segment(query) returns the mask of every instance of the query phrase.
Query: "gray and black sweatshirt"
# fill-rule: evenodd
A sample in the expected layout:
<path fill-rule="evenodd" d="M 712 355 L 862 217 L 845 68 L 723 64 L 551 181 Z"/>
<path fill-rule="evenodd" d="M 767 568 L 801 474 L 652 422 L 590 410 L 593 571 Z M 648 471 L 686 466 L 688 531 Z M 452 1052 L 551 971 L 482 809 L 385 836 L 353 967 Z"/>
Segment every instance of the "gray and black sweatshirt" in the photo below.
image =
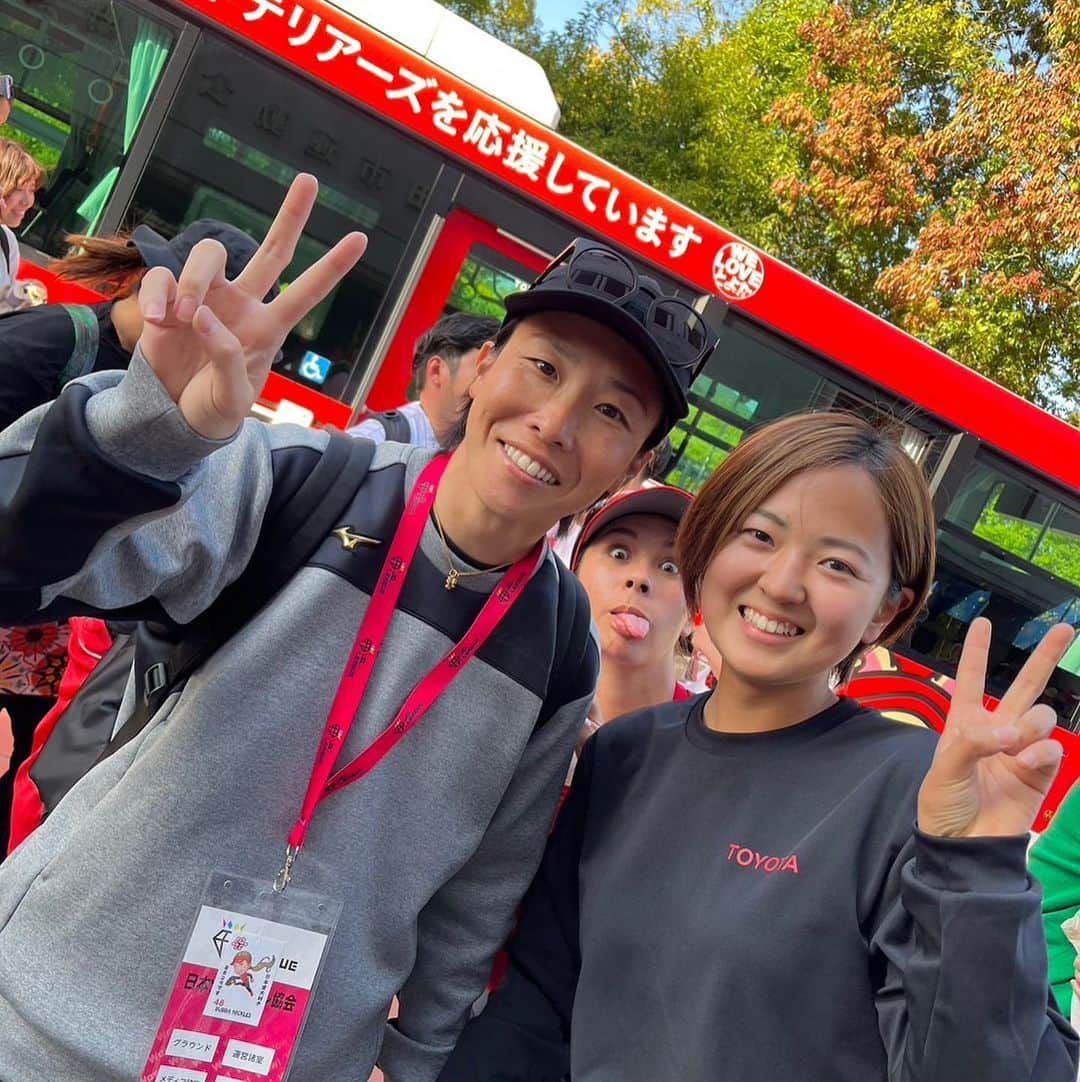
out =
<path fill-rule="evenodd" d="M 935 839 L 913 829 L 917 791 L 932 756 L 936 736 L 843 701 L 796 726 L 764 734 L 723 734 L 705 727 L 701 697 L 637 712 L 604 727 L 586 744 L 569 794 L 512 938 L 507 981 L 465 1030 L 440 1082 L 597 1082 L 1076 1082 L 1078 1040 L 1049 994 L 1038 887 L 1025 872 L 1025 838 Z"/>
<path fill-rule="evenodd" d="M 107 1082 L 139 1076 L 209 871 L 272 879 L 300 806 L 317 741 L 382 560 L 328 538 L 274 599 L 166 701 L 141 734 L 83 777 L 45 823 L 0 868 L 0 1079 L 11 1082 Z M 540 856 L 562 779 L 595 684 L 599 655 L 585 616 L 583 643 L 552 673 L 558 601 L 557 566 L 545 550 L 521 599 L 415 729 L 368 776 L 319 804 L 296 873 L 296 886 L 342 899 L 344 909 L 298 1050 L 293 1078 L 323 1082 L 366 1080 L 377 1059 L 391 1082 L 422 1082 L 435 1078 L 478 994 Z M 86 612 L 185 623 L 206 609 L 251 558 L 276 482 L 311 468 L 327 438 L 323 432 L 248 422 L 231 442 L 214 443 L 192 432 L 138 352 L 127 373 L 97 373 L 69 386 L 58 400 L 17 421 L 0 438 L 0 619 L 9 624 Z M 470 625 L 499 576 L 466 578 L 452 594 L 442 588 L 448 565 L 429 522 L 390 624 L 382 654 L 342 754 L 346 762 L 384 728 L 406 695 Z M 357 533 L 389 505 L 400 509 L 431 452 L 389 444 L 380 447 L 345 519 Z M 401 1001 L 396 1025 L 385 1022 L 394 995 Z M 117 725 L 130 713 L 130 683 Z"/>

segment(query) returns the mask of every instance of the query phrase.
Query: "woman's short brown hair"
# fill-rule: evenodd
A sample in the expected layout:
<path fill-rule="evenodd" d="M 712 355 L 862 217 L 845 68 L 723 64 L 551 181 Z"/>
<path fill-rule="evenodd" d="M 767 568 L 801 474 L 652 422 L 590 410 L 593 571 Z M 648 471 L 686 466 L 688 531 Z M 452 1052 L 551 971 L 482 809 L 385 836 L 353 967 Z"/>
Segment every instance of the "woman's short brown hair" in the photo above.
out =
<path fill-rule="evenodd" d="M 873 645 L 890 645 L 910 629 L 932 586 L 936 548 L 936 531 L 930 492 L 921 471 L 903 449 L 894 432 L 878 430 L 857 415 L 839 412 L 796 414 L 763 427 L 738 445 L 711 475 L 682 520 L 676 542 L 677 558 L 690 611 L 699 610 L 701 582 L 714 556 L 761 503 L 791 479 L 808 471 L 852 465 L 864 469 L 874 482 L 883 504 L 892 544 L 891 595 L 906 587 L 914 593 L 912 603 L 898 612 Z M 847 679 L 866 646 L 860 646 L 836 668 L 841 682 Z"/>
<path fill-rule="evenodd" d="M 26 187 L 34 191 L 43 186 L 47 173 L 21 145 L 11 140 L 0 138 L 0 196 L 6 196 L 17 189 Z"/>

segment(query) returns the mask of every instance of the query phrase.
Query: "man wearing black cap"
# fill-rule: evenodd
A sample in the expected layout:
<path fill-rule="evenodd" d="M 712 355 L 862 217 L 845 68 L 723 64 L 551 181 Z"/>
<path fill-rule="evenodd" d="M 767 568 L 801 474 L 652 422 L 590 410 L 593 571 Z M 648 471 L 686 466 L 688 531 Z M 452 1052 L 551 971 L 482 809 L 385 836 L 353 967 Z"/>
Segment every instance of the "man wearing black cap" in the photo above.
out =
<path fill-rule="evenodd" d="M 377 1060 L 391 1082 L 431 1082 L 451 1049 L 538 861 L 566 766 L 595 684 L 598 659 L 583 595 L 543 542 L 546 529 L 618 485 L 686 408 L 685 389 L 715 341 L 699 317 L 606 247 L 578 241 L 510 305 L 511 317 L 479 360 L 460 443 L 449 456 L 391 443 L 379 446 L 346 514 L 305 566 L 158 711 L 139 735 L 88 773 L 0 870 L 0 1077 L 79 1081 L 139 1077 L 151 1047 L 163 1047 L 158 1013 L 171 987 L 210 873 L 249 877 L 282 891 L 285 909 L 313 893 L 343 907 L 294 1057 L 295 1077 L 325 1081 L 365 1079 Z M 364 249 L 361 236 L 350 234 L 268 306 L 260 299 L 289 260 L 316 198 L 314 178 L 296 180 L 265 242 L 236 282 L 225 279 L 223 252 L 211 242 L 194 248 L 180 276 L 151 270 L 139 291 L 146 327 L 127 374 L 98 373 L 78 383 L 41 416 L 0 437 L 0 619 L 58 610 L 148 612 L 183 623 L 203 611 L 249 559 L 276 485 L 311 468 L 330 443 L 328 433 L 243 420 L 287 331 L 345 275 Z M 44 484 L 59 515 L 47 525 L 27 510 Z M 387 1025 L 387 1008 L 396 993 L 400 1016 Z M 49 528 L 65 531 L 63 549 L 49 541 Z M 63 471 L 79 462 L 77 485 Z"/>

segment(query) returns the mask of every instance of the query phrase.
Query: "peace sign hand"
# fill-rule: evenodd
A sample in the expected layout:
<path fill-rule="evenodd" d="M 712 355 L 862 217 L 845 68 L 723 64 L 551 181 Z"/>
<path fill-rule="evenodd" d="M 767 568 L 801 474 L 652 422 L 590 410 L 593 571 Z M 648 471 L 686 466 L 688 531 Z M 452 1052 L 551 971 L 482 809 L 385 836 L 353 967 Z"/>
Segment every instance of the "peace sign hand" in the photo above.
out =
<path fill-rule="evenodd" d="M 1045 704 L 1034 705 L 1073 638 L 1072 628 L 1062 623 L 1051 628 L 1032 652 L 995 711 L 986 710 L 983 701 L 991 628 L 989 620 L 976 618 L 967 633 L 957 671 L 956 684 L 945 728 L 918 796 L 918 826 L 926 834 L 945 837 L 1010 836 L 1028 832 L 1060 765 L 1063 748 L 1050 737 L 1056 722 L 1055 712 Z"/>
<path fill-rule="evenodd" d="M 202 436 L 216 440 L 229 439 L 244 420 L 263 385 L 272 361 L 290 330 L 336 286 L 363 254 L 367 241 L 362 233 L 349 233 L 267 305 L 262 300 L 291 261 L 315 201 L 319 185 L 313 175 L 299 174 L 294 180 L 266 236 L 240 275 L 230 283 L 225 277 L 226 250 L 219 242 L 206 238 L 193 247 L 177 281 L 166 267 L 151 268 L 140 283 L 139 305 L 144 321 L 140 344 L 145 358 L 189 425 Z"/>

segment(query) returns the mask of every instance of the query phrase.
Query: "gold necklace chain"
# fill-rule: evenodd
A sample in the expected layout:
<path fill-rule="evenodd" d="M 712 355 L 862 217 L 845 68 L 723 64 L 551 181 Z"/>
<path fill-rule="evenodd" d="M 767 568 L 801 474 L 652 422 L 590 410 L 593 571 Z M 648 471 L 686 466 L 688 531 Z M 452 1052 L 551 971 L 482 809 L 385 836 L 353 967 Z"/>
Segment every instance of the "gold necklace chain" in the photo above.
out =
<path fill-rule="evenodd" d="M 433 506 L 431 516 L 435 524 L 442 544 L 449 568 L 444 584 L 444 590 L 453 591 L 461 578 L 504 571 L 512 565 L 512 561 L 491 568 L 476 570 L 460 570 L 455 567 L 450 548 L 441 524 Z"/>

